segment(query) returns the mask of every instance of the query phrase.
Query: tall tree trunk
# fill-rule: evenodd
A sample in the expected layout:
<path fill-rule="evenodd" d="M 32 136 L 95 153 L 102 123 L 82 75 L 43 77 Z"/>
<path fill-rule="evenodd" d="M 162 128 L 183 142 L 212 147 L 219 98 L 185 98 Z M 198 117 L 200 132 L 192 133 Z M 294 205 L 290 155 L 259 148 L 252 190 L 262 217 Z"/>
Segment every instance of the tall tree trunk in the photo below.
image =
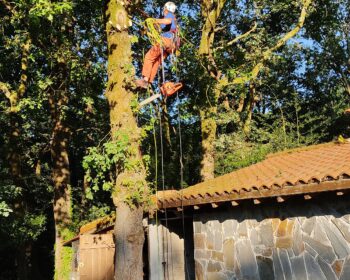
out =
<path fill-rule="evenodd" d="M 202 156 L 200 174 L 203 181 L 215 178 L 214 177 L 215 165 L 215 146 L 216 132 L 217 126 L 215 118 L 214 118 L 217 112 L 217 106 L 212 107 L 200 109 L 201 124 L 202 144 Z"/>
<path fill-rule="evenodd" d="M 199 53 L 202 57 L 206 66 L 208 74 L 214 79 L 214 83 L 213 90 L 208 90 L 203 98 L 203 102 L 200 107 L 201 128 L 202 142 L 201 180 L 205 181 L 214 178 L 215 162 L 215 149 L 216 129 L 217 127 L 215 117 L 217 113 L 217 105 L 220 92 L 220 84 L 221 72 L 217 69 L 213 55 L 213 44 L 215 37 L 216 27 L 218 19 L 227 0 L 204 0 L 202 2 L 201 9 L 202 17 L 204 21 L 199 49 Z"/>
<path fill-rule="evenodd" d="M 66 249 L 62 245 L 62 241 L 69 237 L 69 227 L 72 221 L 71 204 L 70 175 L 70 170 L 68 152 L 70 132 L 67 124 L 65 118 L 64 108 L 68 105 L 69 101 L 68 82 L 68 71 L 66 62 L 61 60 L 54 71 L 57 79 L 55 89 L 49 96 L 49 101 L 51 109 L 51 115 L 53 123 L 53 127 L 51 141 L 52 175 L 52 179 L 54 187 L 54 198 L 53 205 L 55 228 L 55 279 L 62 280 L 68 279 L 69 275 L 69 271 L 65 265 L 64 261 L 70 257 L 65 254 Z"/>
<path fill-rule="evenodd" d="M 215 39 L 215 33 L 218 29 L 217 22 L 220 16 L 226 0 L 202 0 L 201 5 L 202 18 L 204 22 L 202 30 L 202 35 L 199 48 L 199 54 L 203 57 L 203 62 L 209 75 L 216 80 L 215 93 L 208 92 L 208 96 L 203 97 L 203 100 L 207 99 L 216 101 L 210 106 L 216 106 L 217 100 L 215 97 L 217 90 L 225 85 L 243 84 L 255 80 L 264 67 L 265 63 L 273 56 L 274 52 L 287 43 L 287 41 L 295 36 L 303 26 L 307 15 L 308 8 L 313 0 L 302 0 L 302 7 L 298 21 L 298 24 L 293 27 L 293 29 L 286 33 L 271 47 L 267 49 L 262 53 L 262 57 L 249 74 L 236 77 L 230 81 L 227 76 L 222 75 L 217 67 L 213 54 L 213 46 Z M 202 164 L 202 180 L 211 179 L 214 175 L 209 173 L 214 171 L 214 159 L 212 155 L 214 151 L 215 130 L 209 133 L 209 129 L 216 129 L 216 125 L 214 125 L 212 120 L 206 118 L 213 118 L 213 114 L 216 114 L 217 109 L 208 107 L 208 102 L 204 102 L 201 109 L 201 115 L 202 129 L 205 128 L 202 132 L 203 159 Z M 244 126 L 244 130 L 249 133 L 254 100 L 252 99 L 248 105 L 248 116 L 245 120 Z M 257 27 L 256 22 L 253 27 L 244 34 L 238 36 L 234 39 L 227 43 L 226 47 L 231 45 L 243 38 L 249 36 Z"/>
<path fill-rule="evenodd" d="M 217 128 L 216 119 L 218 103 L 220 92 L 220 84 L 216 83 L 214 88 L 207 97 L 205 103 L 201 106 L 200 111 L 201 126 L 202 146 L 202 152 L 201 169 L 200 174 L 203 181 L 215 178 L 214 177 L 215 165 L 215 144 Z"/>
<path fill-rule="evenodd" d="M 256 87 L 254 82 L 252 80 L 249 85 L 249 97 L 248 99 L 246 109 L 245 107 L 246 115 L 243 124 L 243 130 L 246 135 L 249 135 L 251 130 L 251 124 L 253 109 L 255 104 L 256 92 Z"/>
<path fill-rule="evenodd" d="M 20 141 L 21 133 L 20 127 L 21 123 L 21 119 L 19 115 L 16 110 L 10 112 L 10 129 L 9 142 L 8 161 L 10 169 L 10 172 L 14 185 L 21 190 L 22 194 L 14 202 L 14 213 L 17 220 L 23 220 L 25 215 L 25 198 L 21 166 L 21 145 Z M 30 274 L 30 269 L 29 264 L 30 260 L 30 249 L 27 256 L 26 248 L 29 242 L 24 242 L 17 244 L 16 256 L 17 268 L 17 279 L 22 280 L 27 280 Z M 17 94 L 17 98 L 12 101 L 14 101 L 13 105 L 17 106 L 20 100 Z"/>
<path fill-rule="evenodd" d="M 131 37 L 128 33 L 128 28 L 131 24 L 128 15 L 129 1 L 124 0 L 110 0 L 106 12 L 108 51 L 108 80 L 106 94 L 110 108 L 110 120 L 112 137 L 113 141 L 117 141 L 120 135 L 128 137 L 129 141 L 127 162 L 133 162 L 131 167 L 119 166 L 116 171 L 117 175 L 117 179 L 113 196 L 113 200 L 116 207 L 116 219 L 114 232 L 116 242 L 115 265 L 115 279 L 130 280 L 134 279 L 136 280 L 143 279 L 142 254 L 144 239 L 144 234 L 142 222 L 143 216 L 143 197 L 147 197 L 147 193 L 146 173 L 143 164 L 140 149 L 140 131 L 137 125 L 136 119 L 131 108 L 131 102 L 134 97 L 130 89 L 132 81 L 133 71 L 131 53 Z"/>
<path fill-rule="evenodd" d="M 23 220 L 25 213 L 25 193 L 24 184 L 22 176 L 21 163 L 21 139 L 20 141 L 21 133 L 21 118 L 18 107 L 21 99 L 25 94 L 27 89 L 27 84 L 28 76 L 27 78 L 28 58 L 30 53 L 31 39 L 29 36 L 22 45 L 21 70 L 21 75 L 19 85 L 17 90 L 13 90 L 6 84 L 0 82 L 0 91 L 2 91 L 8 99 L 10 104 L 9 113 L 10 122 L 9 141 L 7 156 L 11 178 L 12 178 L 14 185 L 21 190 L 22 195 L 13 202 L 14 212 L 18 220 Z M 17 278 L 20 280 L 27 280 L 30 274 L 30 267 L 31 245 L 29 241 L 17 244 L 16 256 L 17 266 Z"/>

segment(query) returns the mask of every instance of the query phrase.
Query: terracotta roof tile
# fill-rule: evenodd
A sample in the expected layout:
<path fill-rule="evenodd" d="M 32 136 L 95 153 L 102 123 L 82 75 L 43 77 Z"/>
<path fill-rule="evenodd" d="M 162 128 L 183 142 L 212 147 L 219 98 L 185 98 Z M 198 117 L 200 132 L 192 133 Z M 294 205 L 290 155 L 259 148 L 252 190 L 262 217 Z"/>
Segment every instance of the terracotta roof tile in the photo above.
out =
<path fill-rule="evenodd" d="M 322 182 L 343 180 L 343 177 L 350 180 L 350 143 L 339 144 L 337 143 L 328 143 L 291 150 L 270 155 L 262 162 L 250 166 L 193 186 L 180 191 L 172 191 L 158 192 L 158 203 L 159 207 L 177 207 L 182 204 L 191 205 L 199 203 L 203 199 L 207 204 L 211 198 L 216 201 L 219 197 L 223 202 L 227 198 L 231 199 L 235 193 L 238 199 L 248 193 L 264 191 L 270 191 L 268 196 L 273 196 L 278 195 L 278 192 L 288 188 L 295 188 L 302 185 L 322 184 Z M 332 186 L 327 185 L 327 188 L 332 189 Z"/>

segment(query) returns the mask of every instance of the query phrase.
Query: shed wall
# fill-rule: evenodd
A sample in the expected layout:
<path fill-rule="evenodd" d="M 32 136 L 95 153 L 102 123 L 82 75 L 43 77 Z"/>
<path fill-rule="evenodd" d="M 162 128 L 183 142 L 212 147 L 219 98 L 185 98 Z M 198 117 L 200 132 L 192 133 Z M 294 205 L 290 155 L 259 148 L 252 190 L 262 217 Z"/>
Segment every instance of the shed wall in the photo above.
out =
<path fill-rule="evenodd" d="M 165 279 L 170 280 L 185 279 L 184 262 L 184 243 L 182 238 L 174 232 L 171 231 L 167 228 L 161 224 L 158 224 L 154 221 L 148 225 L 149 245 L 149 264 L 150 278 L 148 279 L 155 280 L 161 280 Z"/>
<path fill-rule="evenodd" d="M 78 267 L 79 272 L 80 280 L 114 280 L 114 260 L 115 246 L 112 234 L 88 234 L 86 235 L 81 235 L 80 239 Z"/>
<path fill-rule="evenodd" d="M 330 199 L 334 202 L 324 200 L 319 202 L 303 201 L 265 206 L 258 206 L 232 207 L 205 213 L 199 213 L 194 216 L 194 255 L 197 280 L 207 279 L 216 280 L 236 279 L 277 280 L 296 280 L 309 279 L 325 280 L 329 279 L 340 280 L 350 279 L 350 203 L 345 199 Z"/>
<path fill-rule="evenodd" d="M 194 280 L 195 278 L 193 250 L 193 231 L 192 227 L 193 223 L 192 217 L 183 220 L 179 219 L 157 222 L 154 220 L 149 220 L 148 231 L 148 243 L 149 277 L 150 280 Z"/>

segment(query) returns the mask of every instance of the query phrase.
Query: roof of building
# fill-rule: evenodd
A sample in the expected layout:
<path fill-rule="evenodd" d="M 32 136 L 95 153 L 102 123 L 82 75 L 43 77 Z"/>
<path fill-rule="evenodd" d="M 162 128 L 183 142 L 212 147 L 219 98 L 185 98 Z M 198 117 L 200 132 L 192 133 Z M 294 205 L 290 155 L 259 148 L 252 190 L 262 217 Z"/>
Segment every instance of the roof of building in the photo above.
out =
<path fill-rule="evenodd" d="M 64 240 L 63 243 L 64 247 L 73 244 L 71 243 L 80 239 L 80 235 L 87 234 L 96 234 L 103 233 L 105 232 L 113 229 L 115 221 L 115 215 L 114 213 L 109 215 L 92 221 L 80 227 L 79 234 L 69 240 Z"/>
<path fill-rule="evenodd" d="M 350 188 L 350 143 L 328 143 L 319 145 L 310 146 L 273 154 L 269 156 L 263 161 L 250 166 L 213 179 L 198 184 L 180 191 L 161 191 L 157 193 L 156 199 L 159 208 L 168 208 L 219 202 L 230 201 L 234 204 L 243 199 L 256 199 L 266 197 L 277 197 L 281 200 L 283 196 L 341 190 Z"/>
<path fill-rule="evenodd" d="M 111 229 L 114 225 L 115 219 L 115 214 L 113 213 L 111 214 L 95 220 L 87 224 L 83 225 L 80 229 L 79 233 L 81 234 L 96 233 L 107 230 Z"/>
<path fill-rule="evenodd" d="M 179 191 L 173 190 L 163 191 L 159 191 L 152 199 L 157 203 L 158 209 L 171 208 L 178 208 L 184 206 L 199 206 L 203 204 L 213 204 L 223 202 L 231 201 L 233 205 L 237 205 L 240 200 L 249 199 L 257 200 L 261 198 L 275 197 L 283 201 L 284 196 L 313 194 L 328 191 L 338 191 L 350 189 L 350 143 L 327 143 L 325 144 L 310 146 L 282 152 L 270 155 L 263 161 L 250 166 L 213 179 L 195 185 Z M 64 242 L 64 245 L 70 245 L 73 241 L 78 240 L 81 234 L 100 233 L 112 229 L 115 221 L 115 214 L 111 215 L 95 220 L 81 227 L 79 235 L 68 241 Z"/>

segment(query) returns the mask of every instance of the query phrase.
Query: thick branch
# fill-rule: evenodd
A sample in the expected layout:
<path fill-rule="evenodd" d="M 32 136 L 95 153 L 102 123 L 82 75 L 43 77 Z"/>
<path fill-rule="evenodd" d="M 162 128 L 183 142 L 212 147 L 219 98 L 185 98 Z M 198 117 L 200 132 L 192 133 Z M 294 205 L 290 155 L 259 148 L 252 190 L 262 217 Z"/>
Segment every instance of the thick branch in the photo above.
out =
<path fill-rule="evenodd" d="M 225 26 L 220 26 L 215 28 L 214 31 L 214 32 L 218 32 L 222 30 L 227 29 L 227 28 L 226 24 Z"/>
<path fill-rule="evenodd" d="M 0 82 L 0 92 L 2 91 L 5 95 L 8 100 L 9 100 L 10 104 L 9 112 L 15 112 L 17 111 L 18 99 L 18 92 L 10 89 L 8 85 L 6 83 Z"/>
<path fill-rule="evenodd" d="M 0 0 L 0 4 L 1 3 L 5 6 L 7 10 L 13 14 L 15 13 L 14 9 L 8 2 L 4 0 Z"/>
<path fill-rule="evenodd" d="M 7 84 L 6 84 L 2 82 L 0 82 L 0 91 L 1 91 L 5 94 L 6 98 L 8 98 L 10 101 L 11 103 L 11 97 L 13 93 L 12 93 Z"/>
<path fill-rule="evenodd" d="M 4 82 L 0 82 L 0 91 L 2 91 L 3 92 L 10 103 L 10 112 L 15 112 L 19 109 L 17 107 L 20 99 L 24 95 L 27 88 L 27 73 L 28 63 L 29 51 L 31 43 L 31 40 L 28 38 L 26 42 L 22 47 L 23 53 L 22 51 L 21 68 L 21 72 L 22 72 L 19 83 L 18 90 L 11 90 L 9 86 L 5 83 Z"/>
<path fill-rule="evenodd" d="M 212 54 L 213 50 L 213 45 L 215 34 L 217 30 L 217 22 L 223 8 L 227 0 L 219 0 L 211 1 L 207 0 L 203 1 L 202 8 L 202 14 L 205 21 L 202 30 L 202 35 L 198 53 L 207 60 L 205 61 L 206 69 L 210 75 L 216 79 L 219 75 L 215 61 L 215 60 Z"/>
<path fill-rule="evenodd" d="M 247 82 L 253 79 L 255 79 L 263 68 L 266 61 L 270 59 L 273 54 L 274 50 L 275 51 L 285 44 L 290 39 L 294 37 L 300 30 L 303 26 L 307 15 L 307 10 L 312 2 L 312 0 L 304 0 L 302 9 L 298 20 L 298 24 L 296 25 L 294 29 L 293 29 L 287 33 L 280 39 L 279 39 L 275 45 L 264 52 L 261 61 L 255 65 L 252 71 L 247 75 L 240 77 L 238 77 L 234 79 L 228 83 L 223 84 L 225 85 L 231 84 L 242 84 Z"/>
<path fill-rule="evenodd" d="M 278 41 L 276 45 L 268 50 L 264 53 L 264 57 L 269 58 L 272 52 L 278 49 L 286 43 L 286 42 L 297 34 L 303 26 L 307 15 L 307 10 L 309 7 L 312 1 L 313 0 L 306 0 L 304 1 L 303 2 L 303 7 L 299 18 L 298 23 L 294 29 L 289 32 L 283 37 Z"/>
<path fill-rule="evenodd" d="M 18 89 L 18 96 L 19 98 L 23 97 L 27 87 L 27 71 L 28 65 L 29 51 L 31 44 L 31 40 L 28 34 L 28 37 L 25 43 L 23 44 L 22 49 L 21 69 L 22 73 L 21 75 L 20 82 Z"/>
<path fill-rule="evenodd" d="M 230 41 L 226 44 L 225 43 L 225 47 L 223 46 L 217 48 L 217 50 L 226 48 L 226 47 L 230 46 L 243 39 L 247 37 L 253 32 L 257 29 L 257 22 L 254 22 L 254 24 L 252 28 L 248 31 L 245 33 L 238 36 L 232 40 Z"/>

